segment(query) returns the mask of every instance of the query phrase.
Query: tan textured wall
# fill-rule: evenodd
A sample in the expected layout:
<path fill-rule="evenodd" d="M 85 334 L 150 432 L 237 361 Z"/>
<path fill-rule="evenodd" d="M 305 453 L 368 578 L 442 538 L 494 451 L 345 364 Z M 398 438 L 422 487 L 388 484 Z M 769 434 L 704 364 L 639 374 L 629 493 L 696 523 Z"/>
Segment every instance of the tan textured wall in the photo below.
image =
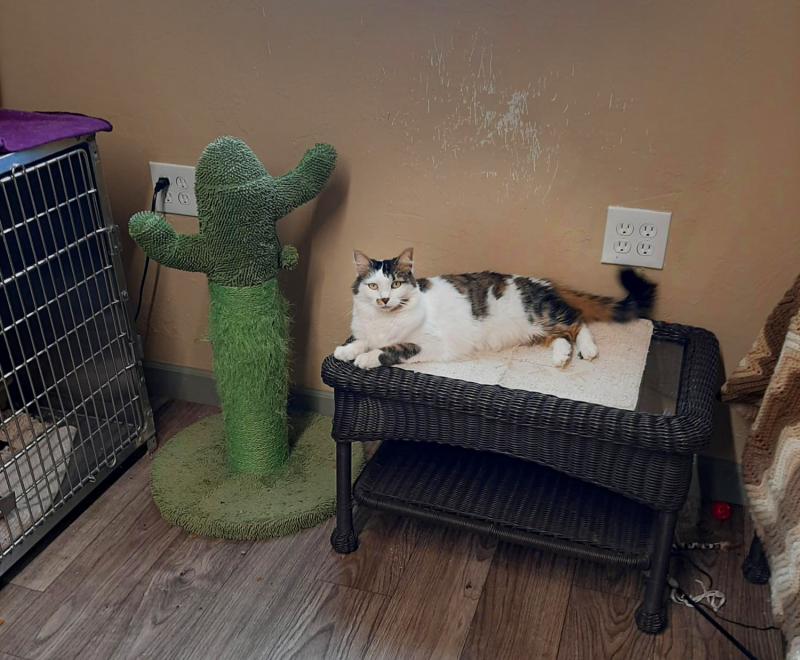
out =
<path fill-rule="evenodd" d="M 116 130 L 100 140 L 115 217 L 121 223 L 149 202 L 148 160 L 193 164 L 205 144 L 222 132 L 245 137 L 274 173 L 293 166 L 306 147 L 321 139 L 335 144 L 342 155 L 335 179 L 323 198 L 282 220 L 281 235 L 301 248 L 302 268 L 284 279 L 296 313 L 296 381 L 320 389 L 319 361 L 347 332 L 352 246 L 382 257 L 414 244 L 420 273 L 489 268 L 552 277 L 595 292 L 616 293 L 613 269 L 599 262 L 606 206 L 616 204 L 674 211 L 665 271 L 652 273 L 662 286 L 659 317 L 708 327 L 719 336 L 729 366 L 746 350 L 763 317 L 800 267 L 799 221 L 800 193 L 800 81 L 800 6 L 792 2 L 598 2 L 583 0 L 408 2 L 404 0 L 320 2 L 95 2 L 0 2 L 0 74 L 4 106 L 28 109 L 65 109 L 107 117 Z M 147 347 L 148 359 L 199 368 L 210 368 L 210 351 L 205 336 L 207 299 L 203 276 L 162 270 Z M 142 256 L 128 244 L 126 258 L 131 281 L 138 281 Z M 178 229 L 190 232 L 195 220 L 174 218 Z"/>

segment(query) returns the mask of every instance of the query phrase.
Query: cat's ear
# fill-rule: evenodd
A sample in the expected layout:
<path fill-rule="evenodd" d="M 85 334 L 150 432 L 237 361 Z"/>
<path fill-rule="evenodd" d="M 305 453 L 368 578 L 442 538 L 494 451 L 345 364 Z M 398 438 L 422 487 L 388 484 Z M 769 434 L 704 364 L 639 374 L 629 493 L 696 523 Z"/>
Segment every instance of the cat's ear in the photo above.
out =
<path fill-rule="evenodd" d="M 397 264 L 397 269 L 400 271 L 413 272 L 413 248 L 409 247 L 402 251 L 400 255 L 396 258 Z"/>
<path fill-rule="evenodd" d="M 365 277 L 371 269 L 371 261 L 369 257 L 359 250 L 354 250 L 353 254 L 354 262 L 357 274 L 360 277 Z"/>

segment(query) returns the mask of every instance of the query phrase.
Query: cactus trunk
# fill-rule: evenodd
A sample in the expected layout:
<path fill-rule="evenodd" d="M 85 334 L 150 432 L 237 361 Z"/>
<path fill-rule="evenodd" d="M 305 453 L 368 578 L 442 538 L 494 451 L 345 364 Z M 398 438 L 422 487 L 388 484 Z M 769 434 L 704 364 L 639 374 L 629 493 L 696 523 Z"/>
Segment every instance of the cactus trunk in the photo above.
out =
<path fill-rule="evenodd" d="M 277 280 L 273 279 L 259 285 L 248 287 L 233 287 L 209 283 L 211 302 L 209 324 L 217 386 L 223 410 L 228 468 L 236 474 L 268 475 L 275 472 L 286 462 L 289 453 L 286 408 L 288 391 L 287 372 L 288 343 L 288 306 L 279 289 Z"/>

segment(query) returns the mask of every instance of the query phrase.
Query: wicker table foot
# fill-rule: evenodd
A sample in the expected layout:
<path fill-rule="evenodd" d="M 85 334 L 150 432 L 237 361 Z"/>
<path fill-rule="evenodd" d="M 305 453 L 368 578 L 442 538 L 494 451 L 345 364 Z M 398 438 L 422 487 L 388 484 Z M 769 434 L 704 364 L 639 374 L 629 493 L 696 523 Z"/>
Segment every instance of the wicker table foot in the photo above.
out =
<path fill-rule="evenodd" d="M 754 584 L 765 584 L 769 581 L 771 573 L 762 544 L 758 536 L 754 534 L 748 554 L 743 563 L 742 570 L 744 577 L 750 582 Z"/>
<path fill-rule="evenodd" d="M 331 544 L 334 550 L 340 554 L 348 554 L 354 552 L 358 547 L 358 539 L 354 529 L 349 532 L 340 532 L 337 527 L 331 535 Z"/>
<path fill-rule="evenodd" d="M 336 527 L 331 537 L 331 544 L 336 553 L 347 554 L 356 550 L 358 546 L 358 537 L 353 523 L 352 506 L 352 471 L 351 444 L 344 442 L 337 442 L 336 451 L 336 488 L 337 492 L 336 505 Z"/>
<path fill-rule="evenodd" d="M 656 523 L 654 551 L 646 586 L 644 599 L 637 611 L 635 617 L 638 628 L 643 632 L 650 634 L 655 634 L 663 631 L 667 624 L 667 618 L 665 602 L 666 581 L 677 516 L 676 512 L 659 512 Z"/>
<path fill-rule="evenodd" d="M 637 610 L 635 614 L 635 619 L 638 629 L 643 632 L 649 634 L 657 634 L 663 631 L 667 625 L 667 618 L 666 607 L 662 605 L 661 610 L 657 612 L 645 612 L 643 604 Z"/>

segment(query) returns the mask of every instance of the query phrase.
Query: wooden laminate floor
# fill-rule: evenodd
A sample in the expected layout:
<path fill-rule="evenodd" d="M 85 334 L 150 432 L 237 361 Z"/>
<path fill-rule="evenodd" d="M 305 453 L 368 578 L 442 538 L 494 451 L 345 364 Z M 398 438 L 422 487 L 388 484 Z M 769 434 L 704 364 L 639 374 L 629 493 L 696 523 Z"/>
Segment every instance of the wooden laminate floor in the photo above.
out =
<path fill-rule="evenodd" d="M 142 457 L 37 556 L 0 588 L 0 660 L 91 658 L 354 658 L 575 659 L 626 658 L 723 659 L 739 657 L 734 649 L 691 609 L 672 605 L 670 628 L 659 637 L 639 634 L 632 619 L 643 588 L 639 573 L 615 570 L 375 512 L 359 511 L 361 549 L 345 558 L 331 552 L 328 541 L 333 521 L 289 538 L 259 543 L 221 542 L 188 535 L 162 521 L 148 493 L 149 457 Z M 719 530 L 735 543 L 728 552 L 692 552 L 692 558 L 714 576 L 715 586 L 729 595 L 723 615 L 759 626 L 769 625 L 768 588 L 746 584 L 739 571 L 749 530 L 741 509 Z M 172 402 L 157 414 L 161 442 L 188 424 L 217 410 L 209 406 Z M 762 660 L 783 657 L 780 633 L 729 627 Z M 700 573 L 678 560 L 672 569 L 686 589 Z"/>

